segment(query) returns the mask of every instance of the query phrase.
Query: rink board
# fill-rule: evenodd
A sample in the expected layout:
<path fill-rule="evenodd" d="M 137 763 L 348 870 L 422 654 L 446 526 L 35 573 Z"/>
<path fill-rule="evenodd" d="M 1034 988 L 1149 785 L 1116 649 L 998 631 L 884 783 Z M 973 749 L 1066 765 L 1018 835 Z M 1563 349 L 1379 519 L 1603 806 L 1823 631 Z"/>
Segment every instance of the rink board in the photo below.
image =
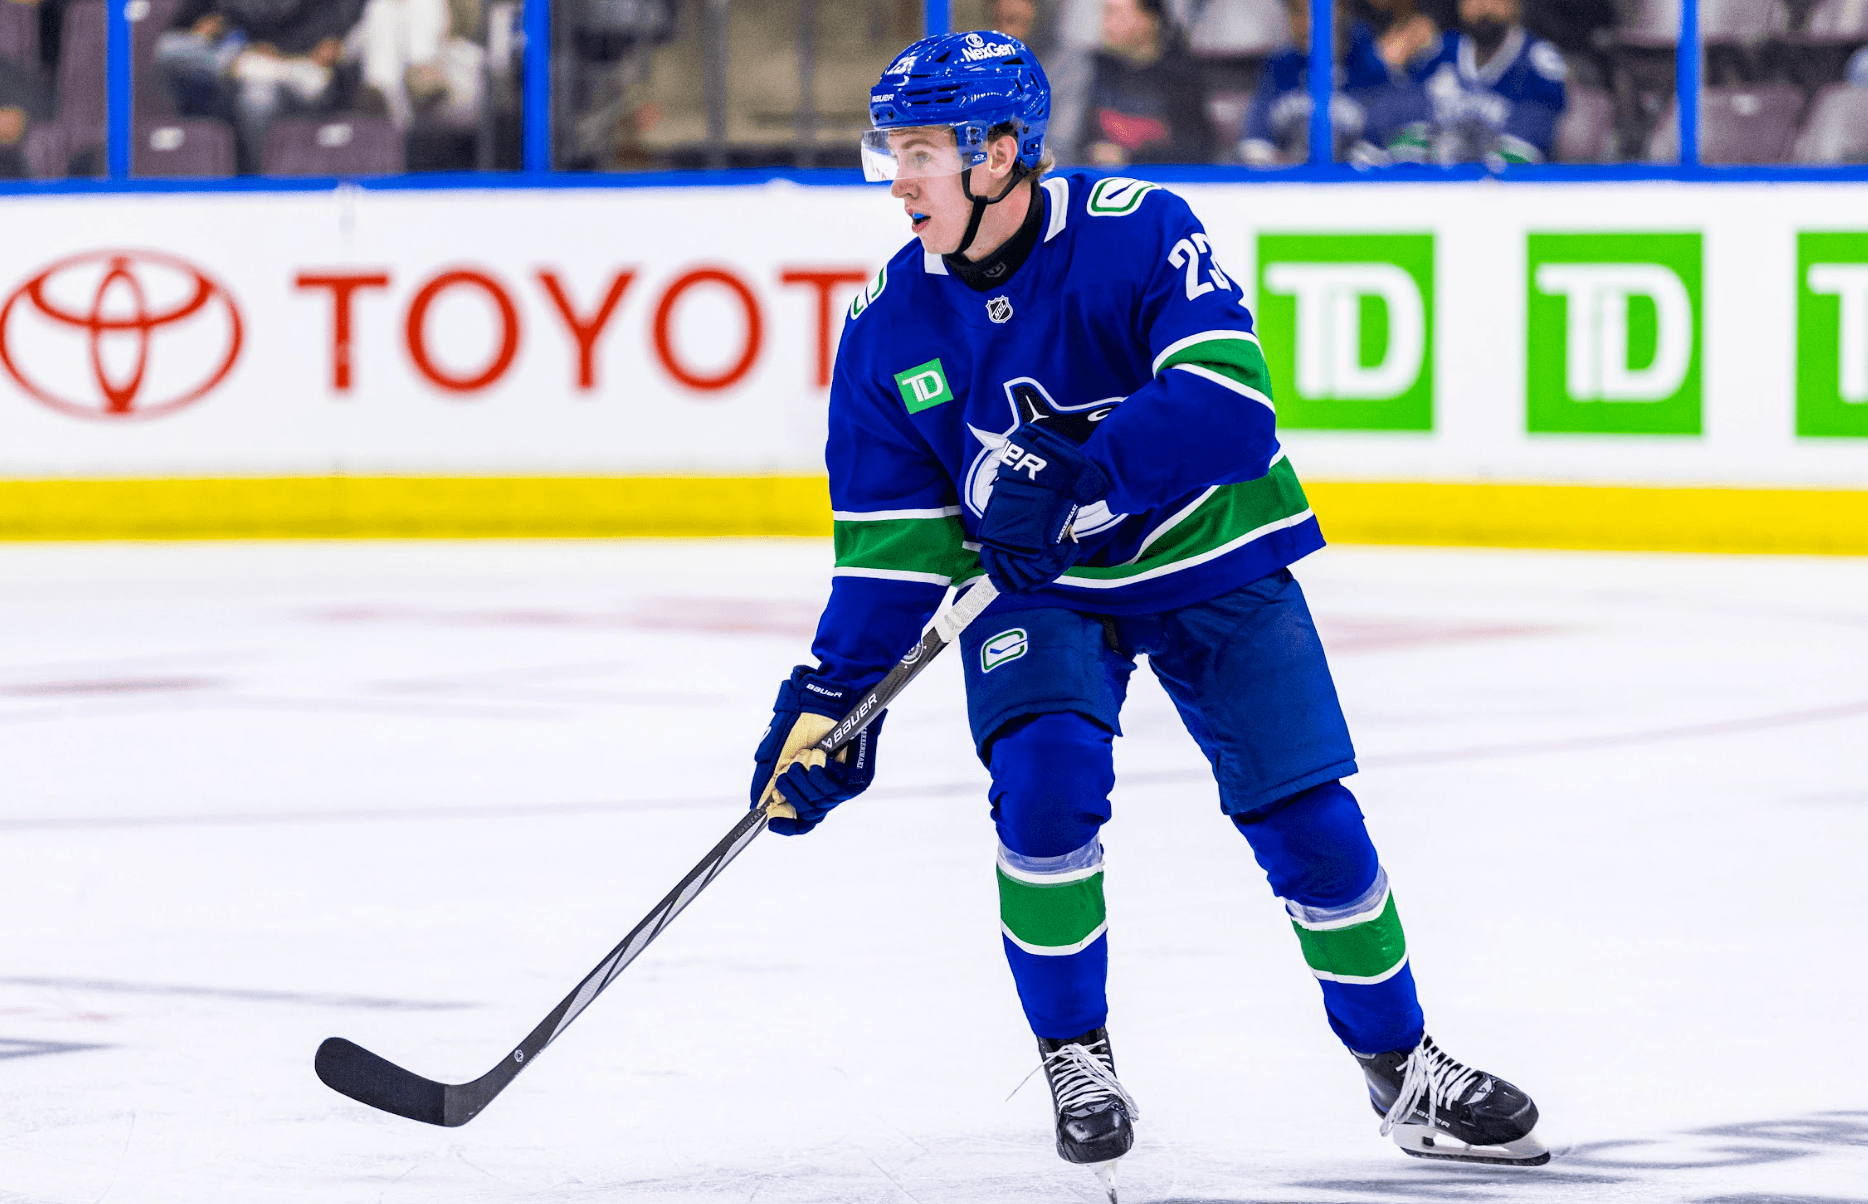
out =
<path fill-rule="evenodd" d="M 14 197 L 0 268 L 0 532 L 12 538 L 302 535 L 815 534 L 824 531 L 822 464 L 829 359 L 847 309 L 904 237 L 898 208 L 877 189 L 775 183 L 748 187 Z M 1626 183 L 1619 184 L 1180 185 L 1211 235 L 1213 272 L 1189 266 L 1185 288 L 1239 287 L 1258 315 L 1278 391 L 1283 437 L 1333 538 L 1353 541 L 1868 552 L 1868 185 Z"/>

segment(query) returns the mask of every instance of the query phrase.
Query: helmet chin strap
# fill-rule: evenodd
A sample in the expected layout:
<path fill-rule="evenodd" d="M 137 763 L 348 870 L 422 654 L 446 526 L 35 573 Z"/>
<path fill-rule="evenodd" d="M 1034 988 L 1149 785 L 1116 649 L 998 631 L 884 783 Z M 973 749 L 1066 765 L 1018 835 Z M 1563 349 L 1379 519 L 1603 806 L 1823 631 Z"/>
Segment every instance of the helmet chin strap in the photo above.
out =
<path fill-rule="evenodd" d="M 1015 159 L 1010 177 L 1004 189 L 995 197 L 988 198 L 977 196 L 970 189 L 970 168 L 960 173 L 960 182 L 963 194 L 971 204 L 971 214 L 963 236 L 958 246 L 952 254 L 961 256 L 972 245 L 988 206 L 1003 201 L 1029 174 L 1030 169 Z"/>

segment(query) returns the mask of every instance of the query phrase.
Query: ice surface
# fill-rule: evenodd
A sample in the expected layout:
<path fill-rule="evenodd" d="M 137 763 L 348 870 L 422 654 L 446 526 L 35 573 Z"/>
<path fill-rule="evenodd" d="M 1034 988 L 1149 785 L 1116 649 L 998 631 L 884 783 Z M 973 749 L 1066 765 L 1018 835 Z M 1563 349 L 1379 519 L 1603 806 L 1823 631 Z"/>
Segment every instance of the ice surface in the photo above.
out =
<path fill-rule="evenodd" d="M 320 1039 L 343 1034 L 423 1074 L 466 1079 L 491 1067 L 734 821 L 776 680 L 804 654 L 828 576 L 825 543 L 41 545 L 0 549 L 0 1202 L 75 1204 L 476 1204 L 483 1202 L 1096 1201 L 1096 1180 L 1054 1158 L 1041 1083 L 1004 1098 L 1035 1061 L 999 951 L 983 773 L 968 749 L 957 664 L 936 664 L 900 701 L 882 744 L 880 785 L 807 839 L 763 838 L 547 1053 L 471 1126 L 441 1131 L 370 1111 L 323 1088 L 310 1069 Z M 1353 1063 L 1334 1043 L 1291 934 L 1160 690 L 1137 675 L 1108 843 L 1114 1044 L 1145 1121 L 1122 1171 L 1124 1202 L 1606 1201 L 1751 1203 L 1868 1200 L 1868 941 L 1868 562 L 1334 548 L 1301 565 L 1363 756 L 1357 790 L 1397 888 L 1432 1033 L 1456 1055 L 1509 1077 L 1537 1096 L 1557 1158 L 1542 1170 L 1450 1167 L 1408 1159 L 1378 1136 Z"/>

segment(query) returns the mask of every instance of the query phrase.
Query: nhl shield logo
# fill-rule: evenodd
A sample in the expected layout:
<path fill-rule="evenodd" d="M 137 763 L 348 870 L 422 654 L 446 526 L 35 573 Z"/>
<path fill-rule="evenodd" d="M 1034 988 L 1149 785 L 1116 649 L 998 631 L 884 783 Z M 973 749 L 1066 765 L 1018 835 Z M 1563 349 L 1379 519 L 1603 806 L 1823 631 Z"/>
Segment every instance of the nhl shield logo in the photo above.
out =
<path fill-rule="evenodd" d="M 1008 296 L 1001 295 L 989 299 L 986 304 L 987 315 L 994 324 L 1005 324 L 1013 315 L 1013 308 Z"/>

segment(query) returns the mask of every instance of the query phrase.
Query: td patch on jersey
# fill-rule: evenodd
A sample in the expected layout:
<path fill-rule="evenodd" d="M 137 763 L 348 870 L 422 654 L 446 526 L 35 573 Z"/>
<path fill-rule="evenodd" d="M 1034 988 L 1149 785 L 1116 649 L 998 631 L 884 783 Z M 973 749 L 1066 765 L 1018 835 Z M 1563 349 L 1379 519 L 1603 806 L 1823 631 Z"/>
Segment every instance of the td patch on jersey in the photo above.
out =
<path fill-rule="evenodd" d="M 988 673 L 999 666 L 1024 656 L 1028 650 L 1029 642 L 1027 631 L 1023 628 L 1013 628 L 990 637 L 981 646 L 981 670 Z"/>
<path fill-rule="evenodd" d="M 908 412 L 912 414 L 941 404 L 954 398 L 940 360 L 937 358 L 895 374 L 895 379 Z"/>

